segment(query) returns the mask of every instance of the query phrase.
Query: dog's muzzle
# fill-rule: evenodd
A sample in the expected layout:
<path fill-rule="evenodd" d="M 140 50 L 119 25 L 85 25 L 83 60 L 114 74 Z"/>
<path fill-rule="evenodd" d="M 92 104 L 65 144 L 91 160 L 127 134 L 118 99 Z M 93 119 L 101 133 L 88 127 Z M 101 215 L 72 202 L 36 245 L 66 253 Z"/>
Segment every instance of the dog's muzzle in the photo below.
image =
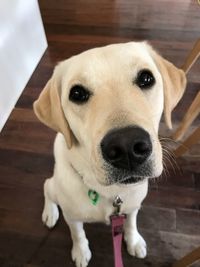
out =
<path fill-rule="evenodd" d="M 152 143 L 149 134 L 143 128 L 137 127 L 132 126 L 130 127 L 122 128 L 113 130 L 107 133 L 103 139 L 101 143 L 101 147 L 102 155 L 105 161 L 111 168 L 113 174 L 118 173 L 117 177 L 115 178 L 116 182 L 127 183 L 133 183 L 138 181 L 140 175 L 144 176 L 143 168 L 149 168 L 147 162 L 152 152 Z M 124 175 L 126 172 L 129 178 L 119 181 L 119 177 L 120 171 Z"/>

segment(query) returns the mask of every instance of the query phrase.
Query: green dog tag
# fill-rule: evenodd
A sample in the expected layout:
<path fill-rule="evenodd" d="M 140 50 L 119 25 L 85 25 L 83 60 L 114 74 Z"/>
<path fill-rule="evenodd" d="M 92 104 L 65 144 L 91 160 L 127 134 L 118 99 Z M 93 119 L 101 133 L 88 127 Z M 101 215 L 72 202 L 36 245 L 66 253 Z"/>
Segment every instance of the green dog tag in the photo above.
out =
<path fill-rule="evenodd" d="M 92 190 L 88 190 L 88 196 L 90 199 L 93 205 L 97 205 L 98 202 L 100 197 L 98 193 L 96 191 Z"/>

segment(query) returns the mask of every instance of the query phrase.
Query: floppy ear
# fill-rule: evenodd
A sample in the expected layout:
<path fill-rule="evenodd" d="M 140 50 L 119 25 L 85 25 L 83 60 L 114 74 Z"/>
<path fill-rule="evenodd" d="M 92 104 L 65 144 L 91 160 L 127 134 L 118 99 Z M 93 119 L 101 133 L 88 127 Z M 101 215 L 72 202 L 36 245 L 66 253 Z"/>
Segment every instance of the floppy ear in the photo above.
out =
<path fill-rule="evenodd" d="M 64 113 L 61 106 L 61 102 L 59 93 L 58 82 L 55 77 L 55 72 L 52 77 L 47 83 L 45 87 L 42 91 L 39 97 L 34 103 L 33 105 L 35 114 L 36 114 L 40 121 L 42 122 L 49 127 L 58 132 L 60 132 L 64 135 L 67 145 L 69 149 L 72 147 L 72 142 L 71 131 L 68 123 L 64 115 Z"/>
<path fill-rule="evenodd" d="M 171 114 L 173 110 L 176 106 L 182 97 L 186 87 L 186 76 L 184 71 L 176 67 L 171 63 L 163 58 L 159 55 L 154 52 L 155 58 L 155 60 L 157 64 L 163 80 L 164 92 L 164 111 L 165 121 L 167 125 L 171 130 L 172 127 Z"/>

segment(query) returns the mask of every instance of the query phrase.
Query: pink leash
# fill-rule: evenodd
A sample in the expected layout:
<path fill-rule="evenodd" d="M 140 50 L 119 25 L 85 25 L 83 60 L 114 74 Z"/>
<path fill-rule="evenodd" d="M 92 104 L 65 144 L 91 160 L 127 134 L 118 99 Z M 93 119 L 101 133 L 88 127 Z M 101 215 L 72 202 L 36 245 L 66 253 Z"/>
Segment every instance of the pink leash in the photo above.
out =
<path fill-rule="evenodd" d="M 119 196 L 118 196 L 114 199 L 113 204 L 115 210 L 114 214 L 110 216 L 111 223 L 112 229 L 113 248 L 114 250 L 114 261 L 115 267 L 123 267 L 122 255 L 121 250 L 122 241 L 123 233 L 123 227 L 126 217 L 126 215 L 124 214 L 120 214 L 120 211 L 121 205 L 123 202 Z M 88 192 L 88 196 L 92 202 L 93 205 L 97 205 L 97 204 L 99 200 L 99 195 L 96 191 L 92 190 L 89 190 Z"/>
<path fill-rule="evenodd" d="M 116 214 L 110 216 L 112 231 L 113 246 L 114 252 L 114 266 L 117 267 L 123 267 L 123 263 L 121 249 L 123 233 L 123 227 L 126 217 L 126 215 L 124 214 L 119 214 L 120 210 L 120 207 L 122 203 L 122 201 L 120 197 L 117 197 L 114 202 L 113 205 L 116 209 Z"/>

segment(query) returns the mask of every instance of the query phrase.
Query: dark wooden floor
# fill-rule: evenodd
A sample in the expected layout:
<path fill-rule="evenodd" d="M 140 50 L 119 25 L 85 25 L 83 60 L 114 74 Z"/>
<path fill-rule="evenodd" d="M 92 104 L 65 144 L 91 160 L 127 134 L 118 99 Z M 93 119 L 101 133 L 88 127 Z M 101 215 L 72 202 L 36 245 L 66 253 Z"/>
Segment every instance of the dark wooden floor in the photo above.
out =
<path fill-rule="evenodd" d="M 153 1 L 145 0 L 138 1 L 126 0 L 84 0 L 59 0 L 55 1 L 40 0 L 40 6 L 48 40 L 49 46 L 37 68 L 27 85 L 0 136 L 0 267 L 7 267 L 29 267 L 55 267 L 74 266 L 70 257 L 71 242 L 68 228 L 61 217 L 57 226 L 51 232 L 41 224 L 41 215 L 43 204 L 42 186 L 45 178 L 51 176 L 53 167 L 52 146 L 55 134 L 37 121 L 32 110 L 32 104 L 42 89 L 52 72 L 54 65 L 59 61 L 92 47 L 118 42 L 147 39 L 167 58 L 180 66 L 195 40 L 200 37 L 200 6 L 197 1 L 173 0 L 166 1 L 158 0 Z M 177 259 L 195 247 L 200 246 L 200 144 L 197 144 L 190 152 L 176 162 L 180 167 L 175 167 L 175 173 L 171 170 L 167 176 L 162 177 L 150 185 L 150 191 L 139 216 L 139 227 L 148 244 L 148 257 L 143 260 L 138 260 L 131 257 L 123 249 L 125 267 L 134 266 L 138 267 L 151 266 L 155 267 L 168 266 Z M 110 236 L 110 230 L 106 225 L 85 225 L 93 254 L 93 258 L 89 266 L 112 266 L 112 246 Z M 175 126 L 178 124 L 191 100 L 200 88 L 200 63 L 196 63 L 189 76 L 188 90 L 174 115 Z M 164 135 L 168 134 L 162 122 L 161 131 Z M 199 118 L 195 122 L 195 126 L 200 122 Z"/>

